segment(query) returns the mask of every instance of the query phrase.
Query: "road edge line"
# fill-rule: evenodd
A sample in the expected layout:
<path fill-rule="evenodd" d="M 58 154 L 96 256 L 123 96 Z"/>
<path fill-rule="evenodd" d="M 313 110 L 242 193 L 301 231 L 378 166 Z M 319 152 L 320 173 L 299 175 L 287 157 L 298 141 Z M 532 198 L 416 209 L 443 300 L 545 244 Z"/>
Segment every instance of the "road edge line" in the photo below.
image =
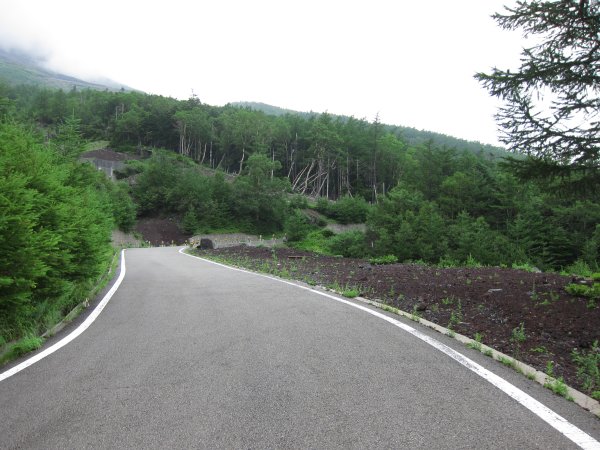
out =
<path fill-rule="evenodd" d="M 119 287 L 124 278 L 126 273 L 125 254 L 125 249 L 121 250 L 121 264 L 119 276 L 113 285 L 96 307 L 78 327 L 65 337 L 51 346 L 29 358 L 8 370 L 0 374 L 0 382 L 14 375 L 50 355 L 66 345 L 75 339 L 85 331 L 97 318 L 106 306 Z"/>
<path fill-rule="evenodd" d="M 237 267 L 230 266 L 184 252 L 187 247 L 181 247 L 178 252 L 183 255 L 229 269 L 266 278 L 303 289 L 364 311 L 389 323 L 405 331 L 448 356 L 487 381 L 494 386 L 515 400 L 581 448 L 585 450 L 600 450 L 600 442 L 571 423 L 561 416 L 506 380 L 450 347 L 416 329 L 380 312 L 324 292 L 283 279 Z"/>
<path fill-rule="evenodd" d="M 414 321 L 441 334 L 452 338 L 469 347 L 471 345 L 480 345 L 481 349 L 480 352 L 484 354 L 488 353 L 490 358 L 501 363 L 508 360 L 514 370 L 528 377 L 533 376 L 532 380 L 545 387 L 550 383 L 554 382 L 557 378 L 551 377 L 521 361 L 473 339 L 450 330 L 420 317 L 416 320 L 413 314 L 394 307 L 390 307 L 380 302 L 361 297 L 357 297 L 353 299 L 361 302 Z M 600 418 L 600 403 L 587 395 L 565 384 L 567 391 L 567 395 L 562 397 L 571 400 L 579 406 Z"/>

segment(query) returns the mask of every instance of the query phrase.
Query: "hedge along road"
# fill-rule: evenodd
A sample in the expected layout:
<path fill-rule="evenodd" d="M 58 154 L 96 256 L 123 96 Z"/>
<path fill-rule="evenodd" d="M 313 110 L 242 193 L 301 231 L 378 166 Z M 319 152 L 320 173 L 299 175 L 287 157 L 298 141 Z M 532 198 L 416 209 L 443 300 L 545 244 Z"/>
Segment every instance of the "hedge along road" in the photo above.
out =
<path fill-rule="evenodd" d="M 104 310 L 86 331 L 56 352 L 0 382 L 0 448 L 160 447 L 197 448 L 325 448 L 600 448 L 600 422 L 590 414 L 476 352 L 462 348 L 451 339 L 417 327 L 369 309 L 278 280 L 225 267 L 181 254 L 175 247 L 127 250 L 127 275 Z M 475 371 L 477 363 L 512 383 L 510 389 L 521 389 L 512 397 L 492 384 Z M 548 407 L 558 423 L 544 416 L 532 396 Z M 461 364 L 430 344 L 451 352 L 453 347 Z"/>

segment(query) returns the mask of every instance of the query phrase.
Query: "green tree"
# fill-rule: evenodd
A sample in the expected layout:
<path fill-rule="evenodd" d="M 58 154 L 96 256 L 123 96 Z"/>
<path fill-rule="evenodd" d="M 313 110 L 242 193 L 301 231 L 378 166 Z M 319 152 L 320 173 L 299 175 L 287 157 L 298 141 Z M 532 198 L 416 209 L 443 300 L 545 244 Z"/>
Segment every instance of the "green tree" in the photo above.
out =
<path fill-rule="evenodd" d="M 102 185 L 101 175 L 89 165 L 82 165 L 58 156 L 51 147 L 44 145 L 29 132 L 17 125 L 0 123 L 0 337 L 15 338 L 29 331 L 37 331 L 47 316 L 63 313 L 80 300 L 76 296 L 77 288 L 99 275 L 107 261 L 112 223 L 107 197 L 97 188 Z"/>
<path fill-rule="evenodd" d="M 112 184 L 111 181 L 110 196 L 110 200 L 113 218 L 116 226 L 124 232 L 130 232 L 135 225 L 137 212 L 136 206 L 131 197 L 131 189 L 125 182 L 119 182 Z"/>
<path fill-rule="evenodd" d="M 332 254 L 350 258 L 361 258 L 365 256 L 366 252 L 365 237 L 364 233 L 357 231 L 350 231 L 336 235 L 329 239 L 328 244 L 329 250 Z"/>
<path fill-rule="evenodd" d="M 463 212 L 458 215 L 456 222 L 449 228 L 449 255 L 452 259 L 457 261 L 466 262 L 469 258 L 473 258 L 480 263 L 488 265 L 499 265 L 502 263 L 511 263 L 515 260 L 514 253 L 514 247 L 505 236 L 491 229 L 483 217 L 473 219 L 467 212 Z"/>
<path fill-rule="evenodd" d="M 296 242 L 300 241 L 306 237 L 311 229 L 309 222 L 306 216 L 298 211 L 295 211 L 287 217 L 285 224 L 285 231 L 288 242 Z"/>
<path fill-rule="evenodd" d="M 600 125 L 598 105 L 600 101 L 600 48 L 598 37 L 600 33 L 600 3 L 594 0 L 558 0 L 554 1 L 518 1 L 514 8 L 507 8 L 507 15 L 497 14 L 493 16 L 502 28 L 510 30 L 522 29 L 525 36 L 535 36 L 539 42 L 523 51 L 519 69 L 515 71 L 495 69 L 489 74 L 479 73 L 475 76 L 492 95 L 501 98 L 505 103 L 496 116 L 503 133 L 501 139 L 512 151 L 525 153 L 532 158 L 524 160 L 512 159 L 512 166 L 523 176 L 553 176 L 570 177 L 576 182 L 582 182 L 592 191 L 597 192 L 600 185 Z"/>
<path fill-rule="evenodd" d="M 178 173 L 177 168 L 171 159 L 161 154 L 152 157 L 146 164 L 142 173 L 137 177 L 135 185 L 133 187 L 133 195 L 138 207 L 138 211 L 140 215 L 152 215 L 160 212 L 169 211 L 170 206 L 168 201 L 169 195 L 173 190 L 176 185 Z"/>
<path fill-rule="evenodd" d="M 58 125 L 56 135 L 51 141 L 57 153 L 67 159 L 72 160 L 76 159 L 79 154 L 83 151 L 83 141 L 80 130 L 80 119 L 73 117 L 67 117 L 63 122 Z"/>
<path fill-rule="evenodd" d="M 358 223 L 364 223 L 369 211 L 369 205 L 363 197 L 355 197 L 345 196 L 329 205 L 326 213 L 339 222 L 343 224 Z"/>
<path fill-rule="evenodd" d="M 248 158 L 244 174 L 237 177 L 233 187 L 233 210 L 239 219 L 248 221 L 251 226 L 260 231 L 270 232 L 282 229 L 285 218 L 286 201 L 284 195 L 290 188 L 288 180 L 271 177 L 271 172 L 280 168 L 280 162 L 274 162 L 263 154 L 253 154 Z"/>

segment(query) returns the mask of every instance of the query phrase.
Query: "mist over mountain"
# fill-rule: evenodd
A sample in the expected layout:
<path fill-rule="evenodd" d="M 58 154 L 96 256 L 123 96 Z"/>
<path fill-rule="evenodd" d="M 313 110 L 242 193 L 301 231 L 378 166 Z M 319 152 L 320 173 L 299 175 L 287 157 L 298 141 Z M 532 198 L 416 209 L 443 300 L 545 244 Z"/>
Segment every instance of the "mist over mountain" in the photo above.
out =
<path fill-rule="evenodd" d="M 137 91 L 135 89 L 107 78 L 99 77 L 86 80 L 48 69 L 44 65 L 44 56 L 31 51 L 12 49 L 8 50 L 0 47 L 0 80 L 12 85 L 34 85 L 57 89 L 69 90 L 74 89 L 86 89 L 116 91 Z M 383 127 L 401 137 L 407 143 L 411 145 L 418 145 L 431 141 L 437 145 L 453 148 L 460 148 L 467 149 L 472 152 L 481 152 L 496 156 L 506 156 L 506 152 L 503 148 L 474 141 L 467 140 L 431 131 L 396 125 L 387 124 Z M 230 105 L 242 108 L 249 108 L 270 115 L 278 116 L 289 114 L 306 117 L 321 114 L 313 111 L 302 112 L 258 102 L 239 101 L 230 103 Z M 349 116 L 332 115 L 343 120 Z"/>
<path fill-rule="evenodd" d="M 85 80 L 65 74 L 50 70 L 44 67 L 44 58 L 33 53 L 15 49 L 5 49 L 0 46 L 0 80 L 12 85 L 34 85 L 66 90 L 77 89 L 87 89 L 117 91 L 122 89 L 126 91 L 131 91 L 135 89 L 106 78 L 99 78 L 95 80 Z"/>

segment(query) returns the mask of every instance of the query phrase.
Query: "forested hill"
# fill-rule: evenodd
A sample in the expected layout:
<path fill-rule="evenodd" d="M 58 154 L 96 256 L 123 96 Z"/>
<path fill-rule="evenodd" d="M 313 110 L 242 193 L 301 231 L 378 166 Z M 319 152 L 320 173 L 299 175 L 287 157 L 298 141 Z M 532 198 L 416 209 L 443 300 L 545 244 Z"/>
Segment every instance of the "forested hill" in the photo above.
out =
<path fill-rule="evenodd" d="M 130 91 L 131 88 L 107 79 L 100 82 L 92 82 L 86 81 L 67 75 L 49 70 L 43 67 L 39 60 L 35 57 L 26 53 L 11 50 L 11 51 L 4 50 L 0 46 L 0 78 L 9 84 L 14 85 L 33 85 L 68 90 L 75 88 L 80 89 L 111 90 L 115 91 L 122 89 Z"/>
<path fill-rule="evenodd" d="M 597 272 L 600 252 L 600 205 L 597 194 L 562 189 L 562 180 L 525 181 L 493 155 L 440 145 L 430 140 L 416 146 L 407 142 L 404 135 L 375 121 L 335 117 L 325 113 L 306 117 L 288 113 L 278 116 L 235 106 L 216 107 L 204 104 L 197 99 L 179 100 L 135 92 L 114 92 L 85 89 L 58 90 L 25 85 L 14 86 L 0 82 L 0 215 L 8 225 L 0 230 L 0 343 L 40 329 L 75 306 L 81 288 L 103 272 L 112 225 L 129 230 L 137 217 L 167 217 L 179 222 L 188 235 L 227 231 L 260 234 L 285 233 L 290 246 L 342 256 L 381 258 L 385 261 L 415 261 L 445 265 L 533 265 L 544 270 L 578 267 L 576 274 Z M 75 162 L 86 140 L 107 141 L 115 151 L 150 154 L 150 158 L 129 162 L 117 175 L 124 182 L 112 183 L 100 176 L 92 167 Z M 323 218 L 305 213 L 309 207 L 337 223 L 366 223 L 368 232 L 355 231 L 334 236 Z M 573 173 L 570 180 L 576 182 L 581 175 Z"/>
<path fill-rule="evenodd" d="M 431 141 L 436 145 L 442 147 L 463 149 L 475 153 L 481 153 L 498 157 L 504 157 L 510 155 L 504 148 L 488 144 L 484 144 L 476 141 L 471 141 L 435 132 L 397 125 L 392 125 L 384 124 L 383 127 L 390 132 L 402 137 L 403 141 L 410 145 L 416 146 Z M 241 101 L 230 103 L 230 105 L 245 108 L 249 108 L 256 111 L 261 111 L 268 115 L 281 116 L 288 114 L 298 115 L 306 119 L 319 114 L 313 111 L 307 112 L 296 111 L 259 102 L 253 102 Z M 348 116 L 338 115 L 332 114 L 332 117 L 346 122 L 349 118 Z"/>

